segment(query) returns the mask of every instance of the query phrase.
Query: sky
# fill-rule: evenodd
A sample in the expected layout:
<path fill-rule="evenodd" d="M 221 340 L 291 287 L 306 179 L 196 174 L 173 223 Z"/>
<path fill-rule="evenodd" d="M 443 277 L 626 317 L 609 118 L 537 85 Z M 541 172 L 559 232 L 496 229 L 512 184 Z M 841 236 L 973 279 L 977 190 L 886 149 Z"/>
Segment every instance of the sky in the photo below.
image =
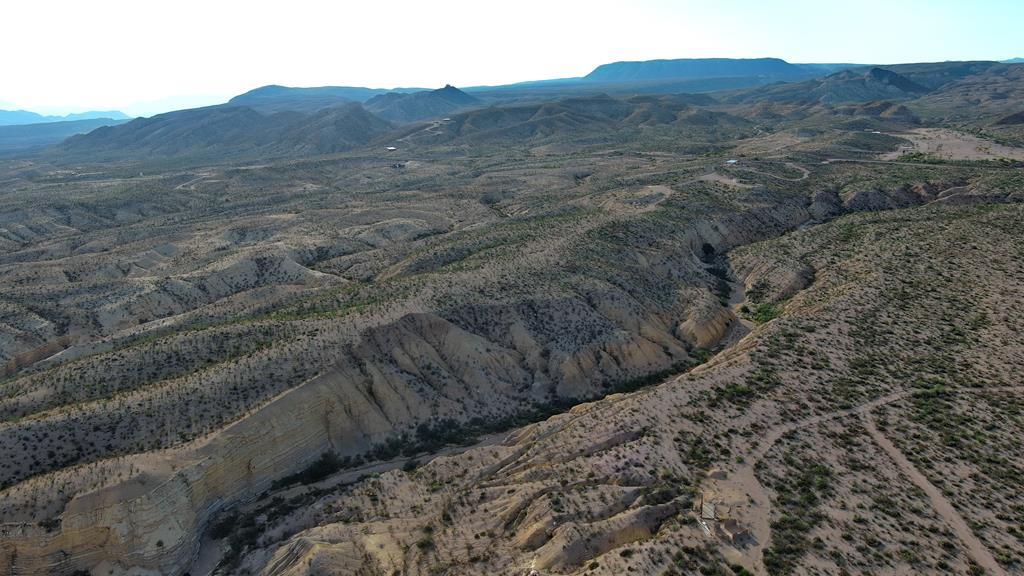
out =
<path fill-rule="evenodd" d="M 148 115 L 167 110 L 222 102 L 234 95 L 265 84 L 297 86 L 341 85 L 379 87 L 501 84 L 527 80 L 583 76 L 599 64 L 623 60 L 714 57 L 780 57 L 792 62 L 849 62 L 877 64 L 972 59 L 1004 59 L 1024 55 L 1024 0 L 675 0 L 584 1 L 568 0 L 371 0 L 347 1 L 277 0 L 4 0 L 0 50 L 0 106 L 51 114 L 116 108 L 133 115 Z"/>

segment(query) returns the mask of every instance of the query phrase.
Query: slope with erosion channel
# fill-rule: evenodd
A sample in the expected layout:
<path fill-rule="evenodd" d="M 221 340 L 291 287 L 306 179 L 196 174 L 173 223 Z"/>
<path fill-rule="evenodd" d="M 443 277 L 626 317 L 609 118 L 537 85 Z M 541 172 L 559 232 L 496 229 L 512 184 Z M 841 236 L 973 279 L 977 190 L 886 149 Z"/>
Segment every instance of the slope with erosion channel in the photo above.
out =
<path fill-rule="evenodd" d="M 619 245 L 624 234 L 641 234 L 643 229 L 598 220 L 583 229 L 568 253 L 595 239 L 593 230 L 616 235 L 604 241 L 624 259 L 637 262 L 636 279 L 662 284 L 669 293 L 658 309 L 640 293 L 632 294 L 598 279 L 594 270 L 583 277 L 589 286 L 586 295 L 551 291 L 546 299 L 440 307 L 437 312 L 408 313 L 363 334 L 329 370 L 280 396 L 220 433 L 167 455 L 178 471 L 142 458 L 136 466 L 146 470 L 112 486 L 72 498 L 62 510 L 59 532 L 51 534 L 29 530 L 27 547 L 17 544 L 19 566 L 33 566 L 58 549 L 76 548 L 62 565 L 70 567 L 99 558 L 132 558 L 137 565 L 165 569 L 179 565 L 195 552 L 200 529 L 222 504 L 258 494 L 278 478 L 331 449 L 341 456 L 384 455 L 397 431 L 432 418 L 514 422 L 547 404 L 569 402 L 596 395 L 627 381 L 688 362 L 693 338 L 710 343 L 728 321 L 694 322 L 677 331 L 676 324 L 686 317 L 690 303 L 671 293 L 681 277 L 704 283 L 709 273 L 693 252 L 711 241 L 725 248 L 731 241 L 755 238 L 769 228 L 782 232 L 807 217 L 802 202 L 774 202 L 775 206 L 724 217 L 718 222 L 699 222 L 670 238 L 675 249 L 662 252 Z M 86 422 L 102 416 L 109 404 L 86 414 L 57 414 L 28 422 L 9 423 L 7 432 L 36 430 L 77 419 Z M 84 532 L 104 525 L 113 529 L 101 545 L 86 538 Z M 466 292 L 483 290 L 468 280 L 480 270 L 466 273 Z M 657 273 L 644 277 L 641 266 Z M 586 273 L 577 259 L 577 274 Z M 68 544 L 85 539 L 80 548 Z M 696 319 L 707 313 L 695 308 Z M 122 532 L 114 526 L 134 526 Z"/>
<path fill-rule="evenodd" d="M 1012 514 L 1015 493 L 1010 477 L 987 484 L 986 502 L 999 506 L 967 528 L 941 497 L 917 490 L 922 479 L 906 473 L 856 416 L 910 399 L 928 418 L 913 417 L 914 425 L 943 423 L 934 412 L 935 399 L 1022 393 L 1005 377 L 1020 367 L 1021 264 L 1012 257 L 1023 247 L 1016 228 L 1022 205 L 952 206 L 938 203 L 922 208 L 847 216 L 770 241 L 738 248 L 730 259 L 746 285 L 747 307 L 774 306 L 779 312 L 758 319 L 751 335 L 688 374 L 632 394 L 615 395 L 518 430 L 503 441 L 342 486 L 280 495 L 233 519 L 251 529 L 225 540 L 240 558 L 236 570 L 272 574 L 460 573 L 491 574 L 753 573 L 760 574 L 861 571 L 904 573 L 1011 573 L 1021 562 L 1019 534 L 1002 532 L 1011 545 L 989 551 L 970 533 L 997 525 L 1002 514 Z M 908 433 L 901 409 L 887 414 L 887 428 L 941 450 L 970 454 L 938 437 Z M 814 270 L 809 286 L 777 283 L 773 270 Z M 998 472 L 985 460 L 970 460 L 964 478 Z M 1020 420 L 1009 419 L 989 433 L 1009 438 L 1020 431 Z M 1024 462 L 1015 448 L 1000 465 L 1016 471 Z M 966 285 L 947 266 L 984 280 Z M 253 525 L 249 513 L 274 520 Z M 964 237 L 971 237 L 972 249 L 962 250 Z M 863 517 L 884 504 L 886 512 Z M 1002 400 L 1008 411 L 1021 403 Z M 883 553 L 863 554 L 866 546 Z"/>
<path fill-rule="evenodd" d="M 635 206 L 641 216 L 562 221 L 578 234 L 547 254 L 535 247 L 543 257 L 565 258 L 588 290 L 550 291 L 547 300 L 496 300 L 493 292 L 473 305 L 437 302 L 433 313 L 408 305 L 405 312 L 342 346 L 345 353 L 324 372 L 272 400 L 219 433 L 156 457 L 135 457 L 128 479 L 72 498 L 62 509 L 58 529 L 50 534 L 32 526 L 7 527 L 20 569 L 70 570 L 129 560 L 132 566 L 172 571 L 195 555 L 201 531 L 216 510 L 231 502 L 251 498 L 326 451 L 358 460 L 367 455 L 385 457 L 409 442 L 394 434 L 434 417 L 476 425 L 469 416 L 510 423 L 548 403 L 580 402 L 619 384 L 687 362 L 698 343 L 713 345 L 731 321 L 726 279 L 705 262 L 723 250 L 791 230 L 810 218 L 809 200 L 744 190 L 744 210 L 719 212 L 713 218 L 691 220 L 681 232 L 638 227 L 636 217 L 648 223 L 666 217 L 665 209 L 650 211 L 646 201 Z M 592 266 L 610 259 L 620 263 L 636 261 L 632 277 L 652 284 L 641 289 L 602 282 Z M 460 272 L 457 267 L 446 270 L 474 294 L 487 286 L 471 283 L 482 271 L 499 272 L 494 257 Z M 455 259 L 398 261 L 395 275 L 412 268 L 422 274 L 440 265 L 467 264 L 472 251 Z M 658 308 L 646 289 L 661 294 L 679 291 L 682 278 L 699 280 Z M 299 308 L 293 314 L 299 318 L 323 316 L 323 307 Z M 55 549 L 77 550 L 55 566 L 49 562 Z M 544 266 L 530 270 L 531 280 L 543 279 Z M 516 289 L 510 278 L 501 275 L 507 295 Z M 595 251 L 595 240 L 607 243 Z"/>

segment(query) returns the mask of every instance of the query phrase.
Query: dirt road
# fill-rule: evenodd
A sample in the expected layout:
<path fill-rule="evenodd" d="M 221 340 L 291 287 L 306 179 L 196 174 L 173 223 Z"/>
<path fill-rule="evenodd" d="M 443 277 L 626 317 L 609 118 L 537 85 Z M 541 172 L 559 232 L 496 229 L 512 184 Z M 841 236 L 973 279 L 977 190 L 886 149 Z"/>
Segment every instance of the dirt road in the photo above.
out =
<path fill-rule="evenodd" d="M 906 459 L 899 450 L 874 427 L 870 414 L 874 409 L 910 396 L 915 390 L 905 390 L 886 395 L 849 409 L 834 411 L 779 425 L 768 430 L 757 445 L 744 455 L 742 464 L 724 479 L 709 481 L 709 488 L 718 493 L 742 494 L 750 498 L 749 513 L 742 520 L 749 530 L 754 542 L 742 551 L 738 550 L 729 559 L 756 574 L 767 574 L 763 561 L 763 553 L 770 543 L 771 498 L 754 473 L 756 465 L 783 436 L 795 431 L 811 427 L 826 421 L 859 414 L 870 425 L 868 430 L 874 440 L 913 482 L 924 490 L 936 511 L 964 543 L 973 559 L 991 574 L 1002 575 L 1006 574 L 989 551 L 972 532 L 963 518 L 937 488 Z M 952 390 L 958 393 L 1024 392 L 1024 386 L 1005 386 L 988 388 Z"/>
<path fill-rule="evenodd" d="M 963 517 L 935 485 L 931 483 L 877 427 L 870 412 L 863 412 L 862 418 L 869 433 L 877 445 L 882 448 L 906 476 L 928 496 L 932 507 L 953 531 L 966 547 L 971 558 L 989 574 L 1000 575 L 1006 574 L 985 545 L 976 537 Z"/>

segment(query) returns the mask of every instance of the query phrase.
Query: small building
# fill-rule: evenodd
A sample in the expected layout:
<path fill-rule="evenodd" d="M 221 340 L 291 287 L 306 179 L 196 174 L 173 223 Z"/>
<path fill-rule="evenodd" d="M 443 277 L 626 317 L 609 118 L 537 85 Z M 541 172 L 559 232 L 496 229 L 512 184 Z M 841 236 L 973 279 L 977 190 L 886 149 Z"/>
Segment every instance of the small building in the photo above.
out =
<path fill-rule="evenodd" d="M 722 531 L 726 538 L 733 544 L 741 543 L 742 542 L 749 537 L 749 531 L 737 522 L 736 520 L 730 518 L 721 522 L 720 525 Z"/>
<path fill-rule="evenodd" d="M 738 162 L 738 160 L 734 159 L 730 159 L 726 161 L 726 163 L 731 165 L 739 163 Z"/>
<path fill-rule="evenodd" d="M 397 148 L 393 146 L 389 146 L 385 148 L 387 149 L 385 150 L 389 151 L 393 151 L 397 150 Z"/>
<path fill-rule="evenodd" d="M 716 507 L 715 503 L 704 501 L 701 506 L 701 518 L 707 520 L 716 520 Z"/>

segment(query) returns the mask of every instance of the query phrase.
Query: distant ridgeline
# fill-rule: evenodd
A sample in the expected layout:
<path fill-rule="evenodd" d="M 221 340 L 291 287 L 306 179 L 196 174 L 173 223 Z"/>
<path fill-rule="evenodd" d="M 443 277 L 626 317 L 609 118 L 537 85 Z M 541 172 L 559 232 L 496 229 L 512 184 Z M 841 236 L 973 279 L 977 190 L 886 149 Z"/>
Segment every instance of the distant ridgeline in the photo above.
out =
<path fill-rule="evenodd" d="M 74 135 L 87 133 L 99 127 L 119 124 L 129 120 L 128 116 L 118 111 L 94 111 L 58 116 L 46 116 L 23 110 L 0 110 L 0 156 L 27 153 L 56 144 Z"/>
<path fill-rule="evenodd" d="M 138 160 L 193 162 L 260 157 L 288 157 L 336 153 L 367 146 L 395 147 L 399 138 L 412 138 L 401 143 L 473 138 L 478 143 L 488 138 L 551 138 L 572 129 L 573 134 L 615 128 L 619 122 L 645 126 L 683 121 L 724 122 L 738 127 L 750 114 L 732 108 L 778 104 L 828 107 L 876 102 L 890 115 L 913 119 L 916 111 L 902 107 L 902 102 L 929 97 L 928 109 L 948 111 L 968 101 L 968 85 L 995 81 L 1015 86 L 1021 65 L 982 61 L 871 66 L 852 64 L 793 64 L 777 58 L 735 59 L 711 58 L 616 62 L 599 66 L 585 76 L 460 89 L 449 85 L 436 90 L 412 88 L 387 89 L 339 86 L 306 87 L 264 86 L 239 95 L 220 105 L 175 111 L 114 126 L 125 119 L 120 112 L 101 122 L 0 133 L 0 154 L 61 143 L 45 152 L 51 162 Z M 686 100 L 635 102 L 638 95 L 688 95 Z M 1019 119 L 1002 110 L 1000 125 L 1015 126 Z M 32 112 L 1 112 L 20 122 Z M 418 130 L 415 124 L 431 120 L 430 129 Z M 710 107 L 699 113 L 693 107 Z M 949 91 L 963 83 L 956 94 Z"/>
<path fill-rule="evenodd" d="M 0 110 L 0 126 L 34 124 L 98 119 L 117 120 L 126 120 L 130 117 L 119 111 L 92 111 L 70 114 L 63 116 L 47 116 L 24 110 Z"/>

